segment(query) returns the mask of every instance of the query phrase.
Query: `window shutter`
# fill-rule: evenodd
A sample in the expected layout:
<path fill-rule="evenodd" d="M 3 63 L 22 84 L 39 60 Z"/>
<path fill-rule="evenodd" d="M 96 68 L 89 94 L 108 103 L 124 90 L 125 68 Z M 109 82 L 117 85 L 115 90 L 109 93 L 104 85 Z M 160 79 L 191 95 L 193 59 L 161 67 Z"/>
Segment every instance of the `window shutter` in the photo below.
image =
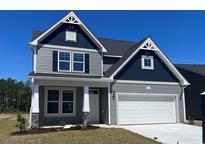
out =
<path fill-rule="evenodd" d="M 58 71 L 58 51 L 53 51 L 53 70 L 54 72 Z"/>
<path fill-rule="evenodd" d="M 89 73 L 89 54 L 85 54 L 85 73 Z"/>

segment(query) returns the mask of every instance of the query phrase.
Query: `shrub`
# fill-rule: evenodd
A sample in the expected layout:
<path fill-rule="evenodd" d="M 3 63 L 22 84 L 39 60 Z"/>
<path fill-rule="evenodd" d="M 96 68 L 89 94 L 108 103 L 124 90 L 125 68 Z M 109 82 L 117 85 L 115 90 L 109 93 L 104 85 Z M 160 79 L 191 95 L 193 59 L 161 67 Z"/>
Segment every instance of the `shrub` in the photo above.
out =
<path fill-rule="evenodd" d="M 25 119 L 20 112 L 19 112 L 17 116 L 17 120 L 16 127 L 20 128 L 19 129 L 20 134 L 21 133 L 25 131 L 25 127 L 26 121 Z"/>
<path fill-rule="evenodd" d="M 61 126 L 65 126 L 66 125 L 65 121 L 61 120 L 59 124 Z"/>
<path fill-rule="evenodd" d="M 192 116 L 188 116 L 188 123 L 191 125 L 195 124 L 194 123 L 194 117 Z"/>

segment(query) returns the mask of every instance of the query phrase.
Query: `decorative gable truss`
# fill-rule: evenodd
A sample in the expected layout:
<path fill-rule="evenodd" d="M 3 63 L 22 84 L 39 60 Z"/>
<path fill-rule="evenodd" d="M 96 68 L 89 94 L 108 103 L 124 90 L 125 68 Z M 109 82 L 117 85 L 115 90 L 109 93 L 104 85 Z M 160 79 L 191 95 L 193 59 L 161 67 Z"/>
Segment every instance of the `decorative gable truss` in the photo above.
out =
<path fill-rule="evenodd" d="M 65 23 L 78 24 L 80 24 L 78 19 L 76 19 L 76 18 L 72 13 L 68 18 L 63 21 Z"/>
<path fill-rule="evenodd" d="M 110 77 L 112 80 L 116 74 L 127 64 L 132 57 L 138 53 L 141 49 L 146 50 L 151 50 L 156 53 L 159 57 L 169 69 L 176 77 L 180 82 L 181 84 L 186 86 L 191 84 L 181 75 L 181 74 L 175 67 L 171 62 L 157 46 L 152 40 L 152 39 L 148 37 L 132 54 L 118 67 L 119 68 L 115 70 Z"/>
<path fill-rule="evenodd" d="M 150 50 L 157 50 L 155 46 L 152 41 L 148 39 L 144 44 L 144 46 L 142 46 L 142 49 L 144 49 L 147 50 L 145 49 Z"/>
<path fill-rule="evenodd" d="M 78 24 L 81 28 L 87 35 L 95 44 L 102 52 L 107 52 L 106 48 L 100 43 L 100 42 L 91 32 L 83 23 L 75 14 L 75 13 L 71 11 L 68 15 L 67 15 L 54 25 L 41 35 L 31 42 L 30 43 L 31 46 L 37 46 L 42 39 L 43 39 L 50 34 L 55 30 L 60 27 L 63 23 Z"/>

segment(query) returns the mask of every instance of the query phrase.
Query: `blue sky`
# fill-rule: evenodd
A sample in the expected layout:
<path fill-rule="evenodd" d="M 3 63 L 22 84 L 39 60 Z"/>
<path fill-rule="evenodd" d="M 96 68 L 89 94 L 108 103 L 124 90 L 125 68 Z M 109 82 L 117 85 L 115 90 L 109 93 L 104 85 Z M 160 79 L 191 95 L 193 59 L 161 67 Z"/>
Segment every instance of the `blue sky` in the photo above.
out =
<path fill-rule="evenodd" d="M 205 50 L 204 46 L 205 26 L 205 11 L 75 11 L 76 13 L 92 32 L 98 37 L 135 41 L 139 41 L 145 37 L 151 36 L 153 39 L 169 58 L 174 63 L 192 63 L 205 64 Z M 0 78 L 6 78 L 10 77 L 19 80 L 27 80 L 27 76 L 31 69 L 32 64 L 31 55 L 31 51 L 27 43 L 31 40 L 32 30 L 46 30 L 67 14 L 70 11 L 0 11 L 0 53 L 1 57 L 0 64 Z"/>

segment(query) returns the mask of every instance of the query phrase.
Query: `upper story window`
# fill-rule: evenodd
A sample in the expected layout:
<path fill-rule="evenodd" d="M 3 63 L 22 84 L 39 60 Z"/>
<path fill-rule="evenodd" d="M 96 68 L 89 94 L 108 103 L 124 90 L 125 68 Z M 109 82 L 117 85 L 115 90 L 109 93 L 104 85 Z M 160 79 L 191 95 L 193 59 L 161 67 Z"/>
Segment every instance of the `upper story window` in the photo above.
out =
<path fill-rule="evenodd" d="M 65 34 L 65 41 L 67 41 L 76 42 L 77 40 L 77 33 L 73 31 L 66 31 Z"/>
<path fill-rule="evenodd" d="M 73 58 L 72 62 L 73 68 L 72 66 L 73 70 L 71 71 L 76 72 L 84 72 L 85 70 L 85 54 L 83 53 L 73 52 Z"/>
<path fill-rule="evenodd" d="M 142 55 L 141 60 L 141 68 L 144 69 L 150 70 L 154 70 L 154 60 L 153 56 L 150 56 Z"/>
<path fill-rule="evenodd" d="M 70 72 L 70 67 L 71 69 L 70 65 L 71 67 L 71 60 L 70 56 L 71 58 L 70 52 L 59 52 L 59 61 L 58 59 L 59 65 L 57 66 L 59 66 L 58 70 L 61 71 L 66 71 Z"/>

